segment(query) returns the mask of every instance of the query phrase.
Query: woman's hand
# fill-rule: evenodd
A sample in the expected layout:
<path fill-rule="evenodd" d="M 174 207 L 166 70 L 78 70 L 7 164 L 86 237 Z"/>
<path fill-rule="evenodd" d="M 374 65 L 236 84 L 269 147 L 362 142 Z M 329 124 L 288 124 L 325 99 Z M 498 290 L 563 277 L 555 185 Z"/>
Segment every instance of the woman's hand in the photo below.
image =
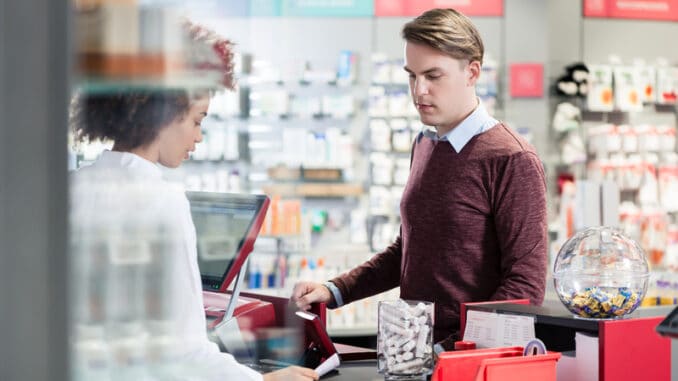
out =
<path fill-rule="evenodd" d="M 266 381 L 314 381 L 319 379 L 318 374 L 314 370 L 297 366 L 291 366 L 286 368 L 276 371 L 269 373 L 263 375 L 263 380 Z"/>

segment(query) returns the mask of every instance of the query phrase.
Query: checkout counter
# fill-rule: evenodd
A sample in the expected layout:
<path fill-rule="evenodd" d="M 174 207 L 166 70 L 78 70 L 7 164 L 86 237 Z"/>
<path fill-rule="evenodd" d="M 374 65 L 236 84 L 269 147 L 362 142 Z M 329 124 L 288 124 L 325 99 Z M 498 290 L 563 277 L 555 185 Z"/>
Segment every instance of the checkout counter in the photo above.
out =
<path fill-rule="evenodd" d="M 241 292 L 246 263 L 264 219 L 269 202 L 267 196 L 216 194 L 218 193 L 189 192 L 188 196 L 197 233 L 198 259 L 201 276 L 208 332 L 227 351 L 232 343 L 224 344 L 226 335 L 214 334 L 227 324 L 236 336 L 279 331 L 279 337 L 295 336 L 289 330 L 299 323 L 287 298 Z M 598 380 L 669 380 L 671 370 L 671 344 L 669 339 L 661 337 L 654 331 L 664 317 L 635 318 L 618 320 L 599 320 L 575 319 L 565 308 L 539 307 L 509 303 L 471 303 L 462 308 L 462 333 L 467 310 L 473 310 L 504 314 L 530 316 L 534 318 L 535 334 L 551 351 L 568 352 L 575 350 L 576 336 L 581 333 L 598 338 L 595 351 L 599 359 Z M 342 360 L 339 370 L 328 373 L 322 379 L 341 380 L 383 380 L 383 375 L 377 373 L 376 351 L 338 344 L 333 346 L 331 342 L 323 351 L 336 351 Z M 307 327 L 301 329 L 300 339 L 307 350 L 313 346 L 320 351 L 316 363 L 326 358 L 331 353 L 323 353 L 320 336 L 328 337 L 325 331 L 325 305 L 316 305 L 312 311 L 320 322 L 313 333 Z M 315 363 L 307 363 L 311 368 Z"/>
<path fill-rule="evenodd" d="M 558 380 L 595 379 L 600 381 L 615 380 L 670 380 L 672 363 L 671 344 L 669 339 L 658 334 L 656 330 L 664 318 L 666 309 L 658 311 L 638 310 L 625 319 L 609 320 L 584 319 L 575 317 L 560 303 L 547 303 L 543 306 L 535 306 L 518 303 L 488 302 L 486 303 L 469 303 L 462 306 L 462 317 L 468 316 L 468 311 L 478 311 L 500 315 L 515 316 L 528 316 L 534 319 L 535 336 L 542 341 L 549 350 L 561 352 L 563 355 L 558 364 Z M 465 329 L 466 321 L 461 319 L 462 331 Z M 585 368 L 593 364 L 593 372 Z M 585 367 L 582 375 L 582 363 Z"/>

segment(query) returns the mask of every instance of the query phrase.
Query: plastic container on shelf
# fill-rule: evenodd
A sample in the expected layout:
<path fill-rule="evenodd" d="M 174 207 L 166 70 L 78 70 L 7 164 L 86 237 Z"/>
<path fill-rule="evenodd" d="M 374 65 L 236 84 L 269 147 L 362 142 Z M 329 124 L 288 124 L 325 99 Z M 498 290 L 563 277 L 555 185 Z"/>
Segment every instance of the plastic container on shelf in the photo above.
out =
<path fill-rule="evenodd" d="M 556 292 L 563 303 L 575 316 L 585 318 L 608 319 L 620 318 L 634 311 L 640 304 L 646 293 L 650 274 L 648 260 L 643 250 L 637 242 L 627 237 L 616 229 L 607 227 L 592 227 L 577 233 L 565 243 L 557 255 L 553 271 Z"/>

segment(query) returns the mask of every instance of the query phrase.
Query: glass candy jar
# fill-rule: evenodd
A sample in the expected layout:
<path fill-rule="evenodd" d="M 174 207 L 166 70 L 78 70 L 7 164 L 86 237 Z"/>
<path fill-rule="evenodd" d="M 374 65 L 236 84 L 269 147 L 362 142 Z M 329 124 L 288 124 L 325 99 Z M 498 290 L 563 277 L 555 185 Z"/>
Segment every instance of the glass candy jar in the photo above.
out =
<path fill-rule="evenodd" d="M 592 227 L 577 233 L 564 244 L 558 254 L 554 265 L 553 274 L 556 292 L 561 301 L 575 316 L 583 318 L 609 319 L 620 318 L 634 311 L 640 304 L 647 290 L 649 274 L 649 264 L 644 252 L 638 243 L 622 234 L 619 230 L 606 227 Z"/>

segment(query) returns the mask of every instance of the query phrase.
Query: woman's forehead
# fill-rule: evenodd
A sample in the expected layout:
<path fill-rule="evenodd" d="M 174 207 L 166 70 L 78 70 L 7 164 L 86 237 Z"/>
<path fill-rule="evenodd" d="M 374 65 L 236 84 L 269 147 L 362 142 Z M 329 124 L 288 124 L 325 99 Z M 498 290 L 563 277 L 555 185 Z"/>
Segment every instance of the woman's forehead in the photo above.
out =
<path fill-rule="evenodd" d="M 210 103 L 210 97 L 208 96 L 205 96 L 201 97 L 192 99 L 191 104 L 191 108 L 194 109 L 207 109 Z"/>

